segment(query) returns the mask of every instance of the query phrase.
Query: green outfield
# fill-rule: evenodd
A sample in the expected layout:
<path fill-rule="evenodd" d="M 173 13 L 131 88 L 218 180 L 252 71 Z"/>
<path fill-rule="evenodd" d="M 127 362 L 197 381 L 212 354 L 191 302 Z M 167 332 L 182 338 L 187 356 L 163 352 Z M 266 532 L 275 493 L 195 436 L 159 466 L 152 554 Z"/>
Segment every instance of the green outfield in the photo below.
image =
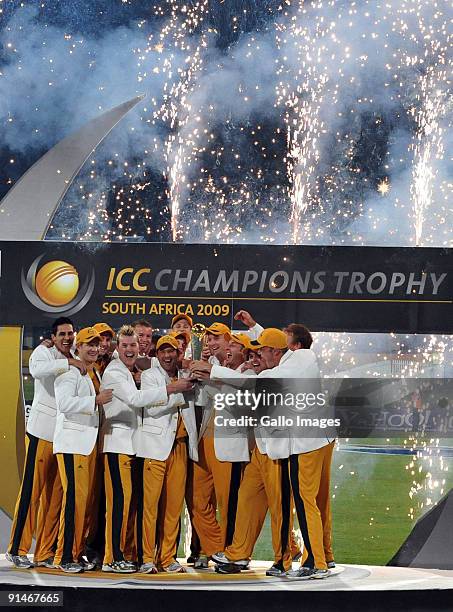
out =
<path fill-rule="evenodd" d="M 452 465 L 453 459 L 445 459 L 442 463 L 438 458 L 416 459 L 407 455 L 377 455 L 365 453 L 340 451 L 334 453 L 332 477 L 332 497 L 334 552 L 338 562 L 376 565 L 385 565 L 398 549 L 412 529 L 417 519 L 442 497 L 441 488 L 447 493 L 453 486 L 453 470 L 447 471 Z M 269 518 L 256 546 L 255 558 L 272 559 Z M 394 444 L 399 444 L 402 440 L 389 440 Z M 367 441 L 382 444 L 383 440 Z"/>
<path fill-rule="evenodd" d="M 432 460 L 426 452 L 426 459 L 418 459 L 408 455 L 387 455 L 337 450 L 334 454 L 332 470 L 332 499 L 334 551 L 337 562 L 373 565 L 386 565 L 411 531 L 417 519 L 432 507 L 441 497 L 453 487 L 453 459 L 448 458 L 441 461 L 434 453 Z M 255 559 L 273 560 L 269 514 L 253 554 Z M 404 439 L 378 440 L 366 440 L 367 444 L 404 446 Z M 178 554 L 184 555 L 182 546 Z"/>
<path fill-rule="evenodd" d="M 30 405 L 33 399 L 33 387 L 34 389 L 33 378 L 30 376 L 26 376 L 22 378 L 22 380 L 23 390 L 25 402 Z"/>

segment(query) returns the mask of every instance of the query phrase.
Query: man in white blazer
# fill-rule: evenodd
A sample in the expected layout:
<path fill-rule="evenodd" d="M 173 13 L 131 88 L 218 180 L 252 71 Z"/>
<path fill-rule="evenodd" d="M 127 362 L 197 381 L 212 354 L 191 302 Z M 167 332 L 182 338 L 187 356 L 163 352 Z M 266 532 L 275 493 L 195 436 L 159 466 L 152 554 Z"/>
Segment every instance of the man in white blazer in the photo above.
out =
<path fill-rule="evenodd" d="M 143 391 L 152 391 L 165 394 L 165 402 L 155 401 L 146 406 L 142 413 L 135 438 L 136 456 L 142 458 L 140 479 L 141 487 L 137 517 L 137 547 L 141 565 L 139 571 L 143 573 L 156 573 L 159 569 L 172 573 L 180 573 L 185 571 L 176 559 L 178 537 L 181 513 L 185 495 L 188 456 L 194 461 L 198 460 L 197 442 L 198 438 L 193 401 L 185 398 L 183 393 L 193 390 L 193 384 L 189 379 L 179 378 L 178 365 L 178 343 L 174 336 L 168 335 L 160 338 L 156 346 L 156 354 L 159 365 L 143 372 L 141 382 Z"/>
<path fill-rule="evenodd" d="M 63 494 L 60 517 L 60 525 L 54 564 L 65 572 L 72 573 L 82 572 L 84 568 L 93 569 L 92 565 L 86 563 L 82 560 L 88 523 L 86 510 L 90 497 L 97 455 L 97 443 L 99 431 L 99 407 L 111 401 L 112 390 L 102 390 L 97 395 L 92 381 L 88 373 L 82 374 L 79 368 L 70 365 L 69 371 L 58 376 L 54 382 L 57 411 L 57 416 L 53 444 L 53 451 L 57 458 L 59 472 L 63 490 Z M 77 347 L 79 359 L 87 370 L 93 368 L 99 353 L 100 334 L 94 328 L 89 327 L 81 330 L 77 335 Z"/>
<path fill-rule="evenodd" d="M 250 439 L 247 428 L 223 428 L 219 429 L 215 427 L 215 412 L 212 397 L 221 390 L 213 384 L 202 389 L 204 408 L 199 436 L 199 462 L 193 467 L 193 524 L 199 536 L 203 553 L 194 564 L 195 569 L 207 569 L 208 559 L 220 545 L 222 549 L 232 542 L 236 515 L 238 492 L 243 470 L 243 463 L 250 460 Z M 212 353 L 208 363 L 218 365 L 231 361 L 227 368 L 239 369 L 245 359 L 243 355 L 236 353 L 233 362 L 229 357 L 235 345 L 240 345 L 242 349 L 248 348 L 250 339 L 261 329 L 246 311 L 239 311 L 236 317 L 249 327 L 249 336 L 242 334 L 232 336 L 231 331 L 224 323 L 215 322 L 205 329 L 206 343 Z M 217 521 L 217 509 L 219 517 Z"/>
<path fill-rule="evenodd" d="M 321 515 L 323 530 L 323 545 L 327 567 L 334 568 L 335 564 L 332 546 L 332 522 L 330 498 L 330 481 L 332 457 L 335 444 L 335 432 L 330 432 L 327 436 L 328 443 L 322 446 L 324 456 L 322 462 L 319 462 L 322 466 L 316 503 Z M 303 356 L 299 376 L 317 379 L 319 374 L 314 355 L 311 351 L 307 354 L 306 349 L 311 349 L 313 338 L 309 330 L 303 325 L 299 323 L 292 323 L 283 330 L 287 337 L 287 347 L 292 351 L 303 351 L 296 354 L 299 360 Z M 249 312 L 242 310 L 235 315 L 235 320 L 239 320 L 249 328 L 248 333 L 253 339 L 257 339 L 263 329 L 253 318 Z M 283 362 L 285 370 L 294 369 L 294 376 L 297 377 L 297 363 L 293 359 L 288 363 Z M 293 434 L 292 438 L 296 443 L 291 450 L 291 454 L 296 455 L 300 449 L 298 441 L 301 437 Z M 293 558 L 301 556 L 297 544 L 293 537 L 291 546 Z M 304 442 L 301 453 L 311 452 L 307 445 L 308 435 L 304 435 Z M 317 440 L 312 440 L 312 445 L 318 446 Z M 265 367 L 261 369 L 270 369 Z"/>
<path fill-rule="evenodd" d="M 235 391 L 230 385 L 213 381 L 203 385 L 203 396 L 206 404 L 203 414 L 199 437 L 203 440 L 203 451 L 207 462 L 193 468 L 197 478 L 197 484 L 203 484 L 194 491 L 194 521 L 205 536 L 200 539 L 203 549 L 209 551 L 204 555 L 200 555 L 194 564 L 194 569 L 207 569 L 210 555 L 215 544 L 214 536 L 225 547 L 233 541 L 237 509 L 238 492 L 245 464 L 249 461 L 255 442 L 252 428 L 240 425 L 228 425 L 229 419 L 233 422 L 239 416 L 237 406 L 225 407 L 219 426 L 215 417 L 219 416 L 215 409 L 214 399 L 217 394 L 226 395 Z M 244 333 L 231 334 L 223 360 L 226 368 L 240 372 L 250 347 L 250 337 Z M 209 497 L 212 493 L 209 486 L 213 487 L 219 509 L 220 521 L 216 519 L 216 508 Z"/>
<path fill-rule="evenodd" d="M 325 557 L 328 569 L 335 568 L 335 563 L 332 542 L 332 520 L 330 488 L 331 472 L 331 466 L 335 444 L 334 435 L 331 431 L 328 437 L 329 443 L 322 447 L 324 455 L 321 465 L 321 469 L 318 492 L 316 499 L 316 504 L 320 512 L 323 529 L 323 545 Z M 302 324 L 294 323 L 286 327 L 284 330 L 287 335 L 287 340 L 288 348 L 294 351 L 306 348 L 310 348 L 313 342 L 312 336 L 309 330 Z"/>
<path fill-rule="evenodd" d="M 200 541 L 203 555 L 193 564 L 196 569 L 207 569 L 208 559 L 219 547 L 224 548 L 227 542 L 227 534 L 232 532 L 234 521 L 237 493 L 242 473 L 242 461 L 248 459 L 248 446 L 244 450 L 240 442 L 240 455 L 236 454 L 238 444 L 227 443 L 216 436 L 214 419 L 215 413 L 212 397 L 219 389 L 206 387 L 201 391 L 199 403 L 204 407 L 199 436 L 199 462 L 193 466 L 193 513 L 192 520 Z M 206 343 L 211 352 L 210 363 L 219 364 L 225 361 L 231 338 L 231 330 L 223 323 L 215 322 L 205 329 Z M 219 520 L 217 520 L 217 508 L 219 513 Z"/>
<path fill-rule="evenodd" d="M 273 566 L 266 573 L 272 576 L 283 576 L 291 566 L 291 539 L 290 526 L 291 490 L 288 466 L 289 457 L 326 447 L 332 440 L 327 437 L 301 437 L 297 428 L 286 428 L 282 426 L 265 427 L 258 425 L 255 429 L 256 447 L 246 468 L 239 493 L 238 512 L 233 543 L 223 552 L 213 555 L 213 559 L 221 564 L 230 565 L 229 570 L 225 566 L 224 571 L 234 571 L 234 564 L 239 569 L 246 566 L 253 549 L 255 542 L 251 536 L 254 532 L 250 525 L 250 506 L 254 504 L 262 505 L 268 503 L 271 516 L 272 538 L 275 557 Z M 268 328 L 263 331 L 256 342 L 252 342 L 266 368 L 258 374 L 257 378 L 292 378 L 297 379 L 304 378 L 315 379 L 319 378 L 319 371 L 314 353 L 307 349 L 291 351 L 287 347 L 287 337 L 284 332 L 275 328 Z M 194 363 L 191 370 L 194 375 L 200 375 L 202 371 L 209 372 L 211 380 L 241 378 L 245 374 L 230 371 L 222 366 L 198 363 Z M 321 547 L 323 538 L 321 534 Z"/>
<path fill-rule="evenodd" d="M 152 403 L 165 405 L 167 401 L 167 393 L 165 389 L 138 389 L 134 376 L 136 372 L 136 362 L 139 355 L 139 339 L 133 326 L 123 325 L 118 332 L 117 339 L 118 359 L 113 359 L 104 371 L 101 388 L 109 388 L 113 390 L 113 399 L 104 409 L 105 417 L 101 432 L 101 439 L 104 456 L 106 509 L 105 551 L 102 570 L 107 572 L 130 573 L 137 569 L 132 561 L 136 556 L 136 548 L 134 538 L 135 506 L 131 504 L 134 479 L 135 459 L 134 435 L 137 429 L 138 417 L 146 406 Z"/>
<path fill-rule="evenodd" d="M 52 327 L 52 345 L 48 347 L 41 343 L 31 354 L 29 364 L 30 372 L 34 380 L 34 397 L 26 429 L 26 453 L 23 477 L 16 505 L 12 527 L 11 538 L 6 558 L 20 568 L 29 568 L 33 566 L 26 555 L 30 550 L 33 536 L 36 529 L 36 543 L 34 557 L 34 564 L 53 567 L 53 548 L 58 532 L 62 491 L 58 471 L 57 460 L 53 453 L 53 441 L 57 410 L 55 400 L 54 382 L 57 375 L 68 371 L 71 365 L 86 373 L 85 365 L 74 358 L 71 351 L 74 339 L 74 329 L 72 321 L 64 316 L 55 320 Z"/>
<path fill-rule="evenodd" d="M 322 454 L 322 459 L 317 461 L 317 465 L 320 466 L 319 483 L 317 487 L 316 505 L 320 513 L 323 530 L 323 548 L 328 570 L 334 568 L 335 564 L 332 546 L 332 522 L 330 498 L 330 480 L 332 456 L 335 444 L 335 432 L 327 431 L 325 437 L 316 436 L 311 438 L 307 429 L 302 437 L 296 428 L 290 438 L 292 442 L 289 452 L 293 457 L 289 462 L 293 464 L 293 476 L 295 472 L 295 457 L 301 454 L 300 461 L 308 460 L 311 455 L 306 454 L 319 449 L 318 454 Z M 282 358 L 280 362 L 282 369 L 274 369 L 265 373 L 267 377 L 272 376 L 286 378 L 292 372 L 294 378 L 312 378 L 314 383 L 319 377 L 319 372 L 314 353 L 310 349 L 313 342 L 313 338 L 310 332 L 304 325 L 297 323 L 292 323 L 283 330 L 287 337 L 287 347 L 292 351 Z M 255 329 L 261 328 L 246 311 L 240 311 L 240 320 L 249 326 L 255 325 Z M 291 546 L 293 558 L 301 556 L 293 538 Z M 304 468 L 303 474 L 309 474 L 309 479 L 317 481 L 318 475 L 312 476 L 309 469 Z M 305 520 L 302 516 L 302 506 L 296 495 L 301 522 L 305 524 Z M 275 437 L 274 444 L 278 443 L 282 438 L 280 434 Z M 260 355 L 269 351 L 267 348 L 259 351 Z M 271 363 L 266 367 L 260 369 L 269 370 Z M 305 561 L 305 552 L 302 559 Z M 307 488 L 303 483 L 303 489 Z M 278 457 L 282 454 L 280 450 Z M 283 450 L 283 455 L 287 454 Z"/>
<path fill-rule="evenodd" d="M 94 479 L 90 502 L 87 511 L 88 521 L 86 555 L 89 560 L 95 563 L 96 568 L 102 568 L 102 563 L 103 553 L 105 546 L 105 503 L 104 480 L 104 457 L 102 451 L 101 440 L 99 436 L 98 447 L 97 463 L 94 475 Z M 104 322 L 98 322 L 92 326 L 101 336 L 98 359 L 89 373 L 96 391 L 100 391 L 101 379 L 105 369 L 112 359 L 113 349 L 113 341 L 116 335 L 111 326 Z M 103 411 L 100 411 L 100 418 L 101 428 L 103 421 Z"/>

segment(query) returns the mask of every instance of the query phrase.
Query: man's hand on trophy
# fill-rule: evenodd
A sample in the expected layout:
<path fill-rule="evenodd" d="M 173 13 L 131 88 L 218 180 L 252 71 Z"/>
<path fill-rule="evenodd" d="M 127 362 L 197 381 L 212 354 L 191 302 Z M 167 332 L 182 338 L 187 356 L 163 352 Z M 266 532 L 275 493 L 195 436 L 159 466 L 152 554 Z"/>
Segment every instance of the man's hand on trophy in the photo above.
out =
<path fill-rule="evenodd" d="M 210 350 L 207 346 L 203 346 L 201 354 L 201 360 L 205 362 L 209 362 L 208 361 L 211 356 L 211 352 Z"/>
<path fill-rule="evenodd" d="M 180 379 L 167 385 L 167 394 L 169 395 L 171 394 L 182 393 L 190 391 L 193 389 L 193 382 L 188 379 Z"/>
<path fill-rule="evenodd" d="M 210 376 L 210 373 L 208 372 L 199 371 L 195 371 L 191 374 L 191 378 L 199 382 L 203 380 L 209 380 Z"/>
<path fill-rule="evenodd" d="M 196 361 L 192 361 L 190 365 L 190 371 L 191 377 L 197 378 L 199 380 L 209 378 L 212 366 L 209 362 L 200 360 Z"/>

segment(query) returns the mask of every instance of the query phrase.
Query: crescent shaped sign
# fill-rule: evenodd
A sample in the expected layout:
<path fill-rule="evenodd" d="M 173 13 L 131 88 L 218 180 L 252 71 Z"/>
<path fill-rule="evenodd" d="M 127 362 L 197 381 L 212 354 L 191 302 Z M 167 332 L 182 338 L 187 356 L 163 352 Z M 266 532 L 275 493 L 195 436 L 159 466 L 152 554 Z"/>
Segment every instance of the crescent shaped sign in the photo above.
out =
<path fill-rule="evenodd" d="M 88 158 L 123 117 L 146 96 L 141 95 L 119 105 L 90 121 L 77 131 L 60 141 L 34 164 L 9 191 L 0 203 L 0 240 L 43 240 L 56 210 L 73 181 Z"/>

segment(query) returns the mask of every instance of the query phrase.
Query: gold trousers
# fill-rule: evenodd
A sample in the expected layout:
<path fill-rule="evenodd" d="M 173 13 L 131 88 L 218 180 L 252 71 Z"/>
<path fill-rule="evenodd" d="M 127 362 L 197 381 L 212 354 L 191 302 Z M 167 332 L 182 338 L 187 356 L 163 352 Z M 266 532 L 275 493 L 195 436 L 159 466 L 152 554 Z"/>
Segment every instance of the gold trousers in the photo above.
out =
<path fill-rule="evenodd" d="M 54 546 L 58 533 L 62 494 L 62 490 L 56 457 L 53 453 L 53 443 L 39 438 L 30 434 L 26 434 L 26 453 L 23 477 L 15 509 L 8 552 L 13 555 L 26 555 L 31 548 L 33 535 L 37 534 L 34 557 L 35 563 L 54 556 Z"/>
<path fill-rule="evenodd" d="M 290 479 L 296 510 L 304 544 L 302 564 L 307 567 L 315 567 L 319 569 L 327 569 L 327 561 L 333 560 L 333 556 L 331 544 L 331 518 L 329 489 L 330 471 L 334 442 L 319 449 L 309 452 L 291 456 L 289 460 L 290 466 Z"/>
<path fill-rule="evenodd" d="M 193 523 L 200 540 L 202 551 L 209 556 L 223 549 L 233 540 L 237 509 L 239 487 L 242 479 L 243 466 L 242 462 L 220 462 L 215 455 L 214 442 L 213 437 L 203 437 L 198 446 L 199 460 L 193 467 Z M 216 517 L 216 503 L 219 516 L 219 522 Z"/>
<path fill-rule="evenodd" d="M 128 455 L 112 453 L 104 453 L 104 464 L 105 470 L 104 474 L 106 505 L 105 543 L 104 565 L 125 559 L 134 561 L 136 557 L 135 532 L 136 500 L 134 493 L 136 479 L 136 458 Z"/>
<path fill-rule="evenodd" d="M 255 448 L 252 454 L 250 463 L 246 465 L 242 482 L 239 491 L 238 508 L 233 541 L 231 545 L 226 547 L 225 554 L 230 560 L 235 561 L 250 558 L 262 527 L 268 508 L 271 516 L 272 543 L 274 552 L 274 563 L 286 570 L 290 568 L 292 560 L 291 553 L 291 496 L 288 467 L 288 460 L 273 460 Z"/>
<path fill-rule="evenodd" d="M 177 549 L 180 529 L 180 519 L 184 501 L 187 472 L 187 445 L 185 439 L 175 440 L 171 453 L 166 460 L 143 459 L 141 474 L 142 490 L 139 494 L 139 500 L 137 512 L 137 545 L 139 562 L 147 563 L 152 562 L 162 567 L 166 567 L 176 560 Z"/>
<path fill-rule="evenodd" d="M 54 562 L 57 565 L 79 560 L 84 552 L 86 537 L 86 515 L 95 471 L 97 454 L 96 445 L 90 455 L 85 455 L 62 453 L 56 454 L 63 491 L 57 547 Z"/>

